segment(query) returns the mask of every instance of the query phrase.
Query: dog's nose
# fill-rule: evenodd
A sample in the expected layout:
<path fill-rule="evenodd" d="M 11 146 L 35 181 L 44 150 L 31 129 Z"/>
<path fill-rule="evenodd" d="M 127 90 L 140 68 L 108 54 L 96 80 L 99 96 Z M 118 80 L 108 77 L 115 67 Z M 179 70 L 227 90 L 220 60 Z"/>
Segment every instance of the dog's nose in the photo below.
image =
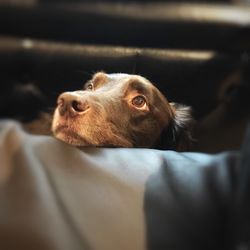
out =
<path fill-rule="evenodd" d="M 72 115 L 75 115 L 80 114 L 86 111 L 89 107 L 89 106 L 86 100 L 80 96 L 76 94 L 68 92 L 65 92 L 59 96 L 57 101 L 58 109 L 59 112 L 62 117 L 66 112 Z"/>

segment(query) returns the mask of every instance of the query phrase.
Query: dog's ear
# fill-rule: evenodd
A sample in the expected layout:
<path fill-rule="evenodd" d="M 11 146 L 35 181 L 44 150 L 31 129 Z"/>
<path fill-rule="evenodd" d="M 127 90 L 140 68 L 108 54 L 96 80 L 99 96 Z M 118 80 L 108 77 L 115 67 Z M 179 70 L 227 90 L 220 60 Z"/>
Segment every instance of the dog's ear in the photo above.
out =
<path fill-rule="evenodd" d="M 170 103 L 172 109 L 174 114 L 174 116 L 166 128 L 163 129 L 156 147 L 158 149 L 165 149 L 181 151 L 186 151 L 190 149 L 193 140 L 191 135 L 192 129 L 194 122 L 194 120 L 191 114 L 191 107 L 180 104 L 174 103 Z"/>

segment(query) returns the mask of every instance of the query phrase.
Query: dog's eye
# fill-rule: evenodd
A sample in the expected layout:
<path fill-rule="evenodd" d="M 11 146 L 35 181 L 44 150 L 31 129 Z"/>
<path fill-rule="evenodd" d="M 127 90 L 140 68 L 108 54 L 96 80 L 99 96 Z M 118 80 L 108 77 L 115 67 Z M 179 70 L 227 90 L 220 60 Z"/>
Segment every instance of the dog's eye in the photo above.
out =
<path fill-rule="evenodd" d="M 93 83 L 88 83 L 87 85 L 86 83 L 85 90 L 93 90 L 94 88 Z"/>
<path fill-rule="evenodd" d="M 134 97 L 132 100 L 132 104 L 138 108 L 142 108 L 146 103 L 146 100 L 144 96 L 139 95 L 139 96 Z"/>

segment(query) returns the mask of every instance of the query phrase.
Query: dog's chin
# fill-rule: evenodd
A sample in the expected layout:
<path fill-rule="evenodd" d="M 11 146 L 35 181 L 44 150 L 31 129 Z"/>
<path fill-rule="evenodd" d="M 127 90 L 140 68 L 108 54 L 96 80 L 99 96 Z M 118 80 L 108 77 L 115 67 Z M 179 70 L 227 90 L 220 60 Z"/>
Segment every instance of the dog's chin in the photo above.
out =
<path fill-rule="evenodd" d="M 87 146 L 90 145 L 81 140 L 78 140 L 78 139 L 68 135 L 66 134 L 60 133 L 56 135 L 55 134 L 55 138 L 59 139 L 59 140 L 64 142 L 73 146 Z"/>
<path fill-rule="evenodd" d="M 91 144 L 86 141 L 83 137 L 76 133 L 72 131 L 65 129 L 58 129 L 54 131 L 54 137 L 64 142 L 73 146 L 79 146 L 77 147 L 86 146 L 91 146 Z"/>

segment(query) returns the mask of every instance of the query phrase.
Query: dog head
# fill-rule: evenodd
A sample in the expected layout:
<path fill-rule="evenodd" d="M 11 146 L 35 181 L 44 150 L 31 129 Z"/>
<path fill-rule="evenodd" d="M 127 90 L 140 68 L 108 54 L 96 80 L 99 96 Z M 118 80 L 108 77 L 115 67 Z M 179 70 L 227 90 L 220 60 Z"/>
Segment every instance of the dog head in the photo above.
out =
<path fill-rule="evenodd" d="M 167 100 L 153 84 L 143 77 L 138 75 L 118 74 L 107 74 L 100 72 L 93 76 L 93 78 L 85 84 L 84 90 L 63 93 L 58 97 L 56 111 L 55 109 L 52 125 L 52 130 L 56 138 L 75 146 L 96 146 L 119 147 L 143 147 L 165 149 L 186 150 L 190 140 L 190 127 L 192 119 L 190 113 L 190 109 L 185 106 L 169 103 Z"/>

